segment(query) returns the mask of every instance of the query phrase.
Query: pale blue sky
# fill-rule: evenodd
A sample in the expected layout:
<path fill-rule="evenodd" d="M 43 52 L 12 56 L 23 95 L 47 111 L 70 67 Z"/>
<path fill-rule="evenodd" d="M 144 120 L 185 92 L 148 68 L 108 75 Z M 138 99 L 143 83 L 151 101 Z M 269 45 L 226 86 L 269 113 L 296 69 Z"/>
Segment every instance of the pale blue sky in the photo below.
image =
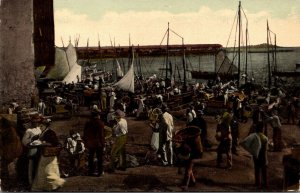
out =
<path fill-rule="evenodd" d="M 152 38 L 146 41 L 147 31 L 156 36 L 161 36 L 167 26 L 167 22 L 170 22 L 172 28 L 176 31 L 178 29 L 182 36 L 186 38 L 188 43 L 226 43 L 231 28 L 238 5 L 239 0 L 54 0 L 55 21 L 56 29 L 56 44 L 60 44 L 60 37 L 67 40 L 70 35 L 71 39 L 79 34 L 82 39 L 82 44 L 88 37 L 92 45 L 97 43 L 97 34 L 99 34 L 104 44 L 109 44 L 109 37 L 114 38 L 123 46 L 127 43 L 129 34 L 133 34 L 133 43 L 148 44 L 159 44 L 162 37 L 157 39 Z M 298 37 L 300 33 L 300 0 L 241 0 L 242 7 L 246 13 L 249 21 L 249 32 L 253 32 L 254 37 L 252 37 L 253 43 L 263 43 L 263 38 L 256 37 L 263 33 L 261 28 L 265 28 L 266 21 L 268 18 L 272 30 L 277 34 L 279 42 L 283 45 L 289 45 L 293 46 L 300 45 L 300 38 Z M 219 29 L 225 32 L 222 34 L 216 33 Z M 75 27 L 76 21 L 80 28 Z M 207 26 L 211 31 L 204 30 Z M 150 27 L 156 29 L 155 31 L 151 31 Z M 124 22 L 131 23 L 128 26 Z M 211 36 L 205 39 L 204 36 Z M 185 20 L 188 25 L 184 25 Z M 210 21 L 209 26 L 206 21 Z M 187 29 L 189 25 L 192 29 Z M 194 25 L 198 26 L 196 29 Z M 206 40 L 208 42 L 201 42 Z"/>
<path fill-rule="evenodd" d="M 67 8 L 75 12 L 80 13 L 87 14 L 92 19 L 97 19 L 102 16 L 105 12 L 110 11 L 122 12 L 133 11 L 146 11 L 157 10 L 166 11 L 177 14 L 182 13 L 193 12 L 198 11 L 199 7 L 203 6 L 207 6 L 214 10 L 218 10 L 226 8 L 231 9 L 236 9 L 238 4 L 238 0 L 55 0 L 55 9 Z M 274 17 L 285 18 L 294 8 L 296 13 L 300 14 L 300 0 L 246 0 L 241 1 L 244 8 L 252 12 L 258 12 L 262 10 L 271 12 Z"/>

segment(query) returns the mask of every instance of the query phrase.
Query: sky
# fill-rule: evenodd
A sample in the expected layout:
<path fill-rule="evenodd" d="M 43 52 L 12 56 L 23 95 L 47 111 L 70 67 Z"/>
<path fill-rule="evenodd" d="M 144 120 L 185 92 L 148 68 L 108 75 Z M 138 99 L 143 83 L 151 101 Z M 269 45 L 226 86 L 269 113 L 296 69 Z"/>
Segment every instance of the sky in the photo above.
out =
<path fill-rule="evenodd" d="M 171 31 L 169 37 L 169 44 L 187 44 L 220 44 L 226 47 L 237 45 L 236 18 L 239 2 L 238 0 L 54 0 L 55 40 L 56 46 L 62 46 L 62 42 L 66 45 L 70 40 L 74 45 L 74 40 L 79 38 L 79 46 L 87 46 L 87 40 L 90 46 L 97 46 L 99 40 L 101 46 L 128 46 L 129 44 L 138 45 L 167 45 L 167 39 L 165 35 L 168 28 L 168 23 Z M 272 43 L 274 43 L 276 33 L 276 41 L 278 46 L 300 46 L 300 0 L 241 0 L 241 24 L 242 28 L 241 37 L 241 44 L 246 45 L 246 25 L 248 30 L 248 44 L 253 45 L 259 44 L 267 42 L 267 21 L 272 32 L 270 38 Z"/>

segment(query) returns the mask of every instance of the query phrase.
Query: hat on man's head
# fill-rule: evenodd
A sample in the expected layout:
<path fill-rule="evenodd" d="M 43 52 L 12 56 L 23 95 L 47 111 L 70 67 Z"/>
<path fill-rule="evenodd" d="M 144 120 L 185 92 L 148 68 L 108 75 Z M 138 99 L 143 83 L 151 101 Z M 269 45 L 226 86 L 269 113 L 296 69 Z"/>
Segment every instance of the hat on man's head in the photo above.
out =
<path fill-rule="evenodd" d="M 125 113 L 119 109 L 117 109 L 115 113 L 115 116 L 119 118 L 124 117 L 125 117 Z"/>
<path fill-rule="evenodd" d="M 93 108 L 91 112 L 92 114 L 92 116 L 96 116 L 101 114 L 101 111 L 99 109 Z"/>
<path fill-rule="evenodd" d="M 78 140 L 82 140 L 80 134 L 78 133 L 76 133 L 75 139 Z"/>
<path fill-rule="evenodd" d="M 200 115 L 204 115 L 204 112 L 202 110 L 198 110 L 198 114 Z"/>
<path fill-rule="evenodd" d="M 40 123 L 44 120 L 43 116 L 42 116 L 38 114 L 33 114 L 31 117 L 30 121 L 34 123 Z"/>
<path fill-rule="evenodd" d="M 163 112 L 164 111 L 168 111 L 170 109 L 168 108 L 166 103 L 163 103 L 161 108 Z"/>

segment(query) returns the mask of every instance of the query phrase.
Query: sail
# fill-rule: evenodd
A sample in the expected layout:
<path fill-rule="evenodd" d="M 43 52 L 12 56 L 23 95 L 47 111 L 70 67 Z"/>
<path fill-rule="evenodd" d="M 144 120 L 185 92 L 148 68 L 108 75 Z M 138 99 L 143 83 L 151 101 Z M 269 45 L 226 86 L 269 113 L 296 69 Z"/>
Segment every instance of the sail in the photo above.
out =
<path fill-rule="evenodd" d="M 46 68 L 46 66 L 40 66 L 36 68 L 35 71 L 35 77 L 40 77 Z"/>
<path fill-rule="evenodd" d="M 72 68 L 77 62 L 77 56 L 75 47 L 71 44 L 73 43 L 69 43 L 68 47 L 67 47 L 66 52 L 68 63 L 71 70 Z"/>
<path fill-rule="evenodd" d="M 228 74 L 236 73 L 238 70 L 237 66 L 234 65 L 226 55 L 223 51 L 221 51 L 217 54 L 216 61 L 216 72 L 219 73 L 230 73 Z"/>
<path fill-rule="evenodd" d="M 55 63 L 46 76 L 46 78 L 58 80 L 61 80 L 66 83 L 70 83 L 74 82 L 75 84 L 78 80 L 81 80 L 81 66 L 77 64 L 77 55 L 76 50 L 72 44 L 70 43 L 67 48 L 66 50 L 60 48 L 56 48 L 55 51 Z"/>
<path fill-rule="evenodd" d="M 64 77 L 63 82 L 67 84 L 71 83 L 75 83 L 79 81 L 81 81 L 81 67 L 77 62 L 77 55 L 76 50 L 72 44 L 70 43 L 67 48 L 66 53 L 67 58 L 69 67 L 70 67 L 70 71 L 68 73 L 66 77 Z"/>
<path fill-rule="evenodd" d="M 123 77 L 123 78 L 113 85 L 115 86 L 119 89 L 121 90 L 128 91 L 134 93 L 134 68 L 133 66 L 134 60 L 132 60 L 132 63 L 129 70 L 128 71 Z"/>
<path fill-rule="evenodd" d="M 117 76 L 118 77 L 123 77 L 124 75 L 124 74 L 117 59 L 116 58 L 117 70 L 116 68 Z"/>
<path fill-rule="evenodd" d="M 67 75 L 70 70 L 68 62 L 67 57 L 65 50 L 56 47 L 55 50 L 55 62 L 54 66 L 50 69 L 46 77 L 47 78 L 52 79 L 61 80 Z"/>
<path fill-rule="evenodd" d="M 74 65 L 71 69 L 67 75 L 63 80 L 63 82 L 67 84 L 72 83 L 78 83 L 76 82 L 81 81 L 81 66 L 77 64 L 74 64 Z"/>

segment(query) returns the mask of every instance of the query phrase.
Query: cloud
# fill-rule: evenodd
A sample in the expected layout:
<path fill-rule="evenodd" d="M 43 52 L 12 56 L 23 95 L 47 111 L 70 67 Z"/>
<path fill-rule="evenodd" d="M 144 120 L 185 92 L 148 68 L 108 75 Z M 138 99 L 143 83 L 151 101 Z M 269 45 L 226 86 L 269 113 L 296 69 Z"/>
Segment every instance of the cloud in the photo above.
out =
<path fill-rule="evenodd" d="M 129 33 L 131 37 L 131 43 L 135 45 L 155 45 L 160 44 L 167 29 L 167 23 L 170 22 L 170 28 L 178 34 L 183 37 L 186 44 L 195 44 L 218 43 L 226 46 L 236 13 L 236 10 L 225 9 L 217 11 L 213 11 L 208 7 L 203 6 L 196 12 L 175 14 L 165 11 L 159 11 L 137 12 L 131 11 L 119 13 L 117 12 L 106 12 L 104 16 L 98 20 L 91 20 L 86 14 L 77 14 L 67 9 L 55 10 L 55 27 L 56 45 L 61 47 L 61 36 L 65 42 L 71 37 L 72 41 L 77 34 L 80 34 L 80 39 L 79 46 L 85 46 L 89 37 L 89 46 L 96 46 L 98 41 L 97 33 L 99 34 L 102 46 L 111 46 L 110 37 L 118 45 L 129 45 Z M 263 11 L 256 13 L 250 13 L 245 10 L 248 20 L 248 25 L 250 41 L 251 44 L 258 44 L 266 42 L 266 21 L 268 18 L 270 27 L 277 35 L 277 44 L 284 46 L 300 46 L 300 37 L 298 37 L 300 30 L 300 19 L 292 8 L 288 17 L 283 19 L 273 18 L 269 12 Z M 170 34 L 170 44 L 181 44 L 182 39 L 174 34 Z M 232 46 L 234 42 L 235 27 L 233 27 L 228 46 Z M 243 21 L 244 28 L 247 21 Z M 166 38 L 163 43 L 166 44 Z"/>

